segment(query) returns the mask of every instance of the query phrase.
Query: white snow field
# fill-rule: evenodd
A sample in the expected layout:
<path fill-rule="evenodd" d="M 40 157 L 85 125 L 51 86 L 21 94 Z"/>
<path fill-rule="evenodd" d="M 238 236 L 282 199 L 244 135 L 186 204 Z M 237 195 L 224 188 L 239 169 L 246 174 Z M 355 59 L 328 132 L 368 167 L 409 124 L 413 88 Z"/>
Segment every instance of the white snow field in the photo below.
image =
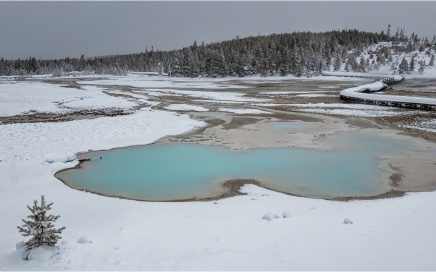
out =
<path fill-rule="evenodd" d="M 242 190 L 246 195 L 208 202 L 142 202 L 106 197 L 71 189 L 54 177 L 56 171 L 76 165 L 74 153 L 151 143 L 164 136 L 179 134 L 206 124 L 173 112 L 144 109 L 130 115 L 54 123 L 35 123 L 0 125 L 0 270 L 436 270 L 436 234 L 436 192 L 420 193 L 407 193 L 405 197 L 364 201 L 339 202 L 290 196 L 247 184 Z M 23 261 L 15 244 L 27 239 L 19 234 L 16 228 L 29 213 L 26 207 L 45 194 L 47 202 L 54 202 L 52 213 L 61 215 L 56 227 L 66 226 L 56 250 L 39 249 L 30 261 Z M 53 101 L 73 100 L 65 90 L 52 84 Z M 42 110 L 23 94 L 17 114 L 31 109 Z M 90 106 L 85 99 L 74 100 L 74 107 Z M 112 98 L 117 100 L 116 106 L 129 102 L 122 96 Z M 44 110 L 59 111 L 48 102 Z M 32 83 L 34 88 L 45 88 L 45 84 Z M 19 89 L 24 82 L 17 82 L 13 88 Z M 14 107 L 10 107 L 7 114 L 12 115 Z M 103 104 L 114 105 L 108 100 L 103 100 Z M 28 97 L 39 97 L 37 93 Z"/>
<path fill-rule="evenodd" d="M 75 109 L 100 108 L 117 108 L 128 109 L 136 105 L 136 103 L 118 99 L 103 93 L 101 88 L 93 86 L 82 86 L 83 90 L 62 87 L 57 85 L 46 83 L 30 81 L 19 82 L 15 81 L 0 82 L 0 116 L 12 116 L 27 113 L 31 111 L 46 113 L 64 113 L 69 112 Z"/>

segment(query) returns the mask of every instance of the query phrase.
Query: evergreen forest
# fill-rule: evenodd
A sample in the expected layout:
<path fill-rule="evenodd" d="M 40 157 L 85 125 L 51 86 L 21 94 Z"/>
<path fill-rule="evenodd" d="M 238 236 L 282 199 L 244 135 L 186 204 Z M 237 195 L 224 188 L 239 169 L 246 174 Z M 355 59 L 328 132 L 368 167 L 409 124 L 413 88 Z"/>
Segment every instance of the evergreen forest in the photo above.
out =
<path fill-rule="evenodd" d="M 141 53 L 95 57 L 68 58 L 51 60 L 43 60 L 32 57 L 25 59 L 7 60 L 0 58 L 0 76 L 26 76 L 46 74 L 57 76 L 80 74 L 101 74 L 124 75 L 128 72 L 152 72 L 177 77 L 223 77 L 230 76 L 243 77 L 252 75 L 271 76 L 280 76 L 293 75 L 299 77 L 309 77 L 319 75 L 324 71 L 332 71 L 367 72 L 378 69 L 382 65 L 393 65 L 392 70 L 406 72 L 411 66 L 415 67 L 415 60 L 406 63 L 393 60 L 392 54 L 404 52 L 409 53 L 415 51 L 426 53 L 433 62 L 436 49 L 436 37 L 430 40 L 426 37 L 421 38 L 414 34 L 409 37 L 404 33 L 404 29 L 399 29 L 392 34 L 389 26 L 386 32 L 375 33 L 353 30 L 332 31 L 319 33 L 307 32 L 299 32 L 254 36 L 243 38 L 236 37 L 230 40 L 207 44 L 195 42 L 190 46 L 178 50 L 162 51 L 151 49 Z M 373 50 L 367 50 L 377 44 L 386 44 Z M 362 56 L 363 51 L 369 56 Z"/>

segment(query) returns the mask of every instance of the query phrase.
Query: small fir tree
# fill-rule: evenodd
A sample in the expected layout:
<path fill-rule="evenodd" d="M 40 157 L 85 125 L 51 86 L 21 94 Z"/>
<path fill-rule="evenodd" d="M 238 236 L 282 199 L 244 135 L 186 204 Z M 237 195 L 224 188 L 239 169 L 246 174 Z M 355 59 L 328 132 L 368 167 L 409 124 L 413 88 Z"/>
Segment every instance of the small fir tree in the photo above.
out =
<path fill-rule="evenodd" d="M 64 227 L 56 229 L 53 224 L 60 216 L 49 215 L 48 212 L 53 204 L 54 203 L 46 204 L 44 196 L 41 196 L 41 203 L 39 206 L 37 200 L 34 200 L 33 207 L 27 206 L 27 208 L 33 213 L 27 217 L 31 220 L 27 220 L 21 219 L 24 223 L 21 227 L 19 226 L 17 227 L 22 235 L 26 237 L 29 236 L 33 236 L 30 240 L 25 243 L 27 250 L 39 247 L 43 245 L 54 246 L 61 237 L 60 234 L 66 228 Z"/>
<path fill-rule="evenodd" d="M 415 58 L 414 55 L 411 59 L 409 66 L 409 71 L 414 71 L 415 69 Z"/>
<path fill-rule="evenodd" d="M 348 60 L 345 65 L 344 71 L 345 70 L 347 72 L 351 71 L 350 70 Z"/>
<path fill-rule="evenodd" d="M 335 60 L 334 65 L 334 69 L 332 70 L 336 71 L 339 71 L 341 67 L 342 62 L 339 56 L 340 55 L 338 55 Z"/>
<path fill-rule="evenodd" d="M 409 69 L 409 66 L 404 56 L 402 60 L 402 61 L 399 66 L 398 71 L 399 69 L 399 74 L 408 73 Z"/>
<path fill-rule="evenodd" d="M 434 61 L 435 57 L 436 56 L 432 55 L 429 63 L 428 66 L 433 67 L 434 65 Z"/>
<path fill-rule="evenodd" d="M 423 61 L 420 65 L 419 69 L 418 70 L 418 71 L 421 75 L 424 71 L 425 67 L 425 61 Z"/>

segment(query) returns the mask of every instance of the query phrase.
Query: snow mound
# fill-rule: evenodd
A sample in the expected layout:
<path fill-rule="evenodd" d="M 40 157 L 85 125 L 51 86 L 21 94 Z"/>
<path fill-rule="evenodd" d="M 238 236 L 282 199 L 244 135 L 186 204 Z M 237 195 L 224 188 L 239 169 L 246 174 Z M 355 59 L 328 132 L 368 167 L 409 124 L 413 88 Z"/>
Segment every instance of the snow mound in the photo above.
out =
<path fill-rule="evenodd" d="M 285 218 L 291 218 L 292 216 L 290 212 L 286 211 L 285 211 L 282 213 L 282 217 Z"/>
<path fill-rule="evenodd" d="M 16 250 L 15 252 L 20 255 L 20 256 L 23 260 L 32 261 L 40 263 L 45 263 L 60 253 L 58 247 L 54 246 L 50 246 L 44 245 L 34 248 L 30 250 L 27 250 L 23 241 L 22 241 L 16 244 Z"/>
<path fill-rule="evenodd" d="M 68 163 L 66 162 L 71 162 L 77 159 L 76 155 L 74 154 L 66 154 L 68 155 L 63 154 L 59 154 L 53 153 L 55 154 L 51 154 L 46 157 L 45 162 L 50 163 L 59 162 Z"/>
<path fill-rule="evenodd" d="M 347 218 L 345 218 L 343 222 L 345 224 L 353 224 L 353 221 Z"/>
<path fill-rule="evenodd" d="M 29 253 L 27 258 L 30 262 L 30 260 L 42 263 L 46 262 L 52 258 L 53 256 L 57 254 L 56 252 L 56 248 L 49 246 L 40 246 L 29 251 Z"/>
<path fill-rule="evenodd" d="M 92 243 L 92 240 L 87 236 L 85 235 L 81 237 L 77 240 L 77 243 L 82 244 L 88 243 Z"/>
<path fill-rule="evenodd" d="M 270 221 L 277 218 L 281 218 L 277 215 L 269 212 L 265 214 L 264 214 L 262 218 L 264 220 Z"/>
<path fill-rule="evenodd" d="M 16 243 L 16 252 L 15 250 L 14 254 L 18 254 L 22 259 L 26 259 L 28 252 L 27 253 L 24 241 L 23 241 Z"/>

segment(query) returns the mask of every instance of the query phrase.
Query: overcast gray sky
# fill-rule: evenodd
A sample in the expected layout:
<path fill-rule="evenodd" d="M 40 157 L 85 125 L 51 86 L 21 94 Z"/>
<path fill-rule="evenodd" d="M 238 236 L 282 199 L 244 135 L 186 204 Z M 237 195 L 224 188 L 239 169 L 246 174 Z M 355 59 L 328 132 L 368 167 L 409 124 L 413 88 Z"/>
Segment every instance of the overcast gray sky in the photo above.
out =
<path fill-rule="evenodd" d="M 405 28 L 407 36 L 414 32 L 421 36 L 432 38 L 436 33 L 436 2 L 281 2 L 207 2 L 0 2 L 0 57 L 9 58 L 27 58 L 31 56 L 38 58 L 51 58 L 78 57 L 83 54 L 87 57 L 113 54 L 136 53 L 143 52 L 146 47 L 162 50 L 178 49 L 190 45 L 195 41 L 209 43 L 234 38 L 237 34 L 241 37 L 298 31 L 321 31 L 349 29 L 378 32 L 386 30 L 389 23 L 394 33 L 398 27 Z"/>

